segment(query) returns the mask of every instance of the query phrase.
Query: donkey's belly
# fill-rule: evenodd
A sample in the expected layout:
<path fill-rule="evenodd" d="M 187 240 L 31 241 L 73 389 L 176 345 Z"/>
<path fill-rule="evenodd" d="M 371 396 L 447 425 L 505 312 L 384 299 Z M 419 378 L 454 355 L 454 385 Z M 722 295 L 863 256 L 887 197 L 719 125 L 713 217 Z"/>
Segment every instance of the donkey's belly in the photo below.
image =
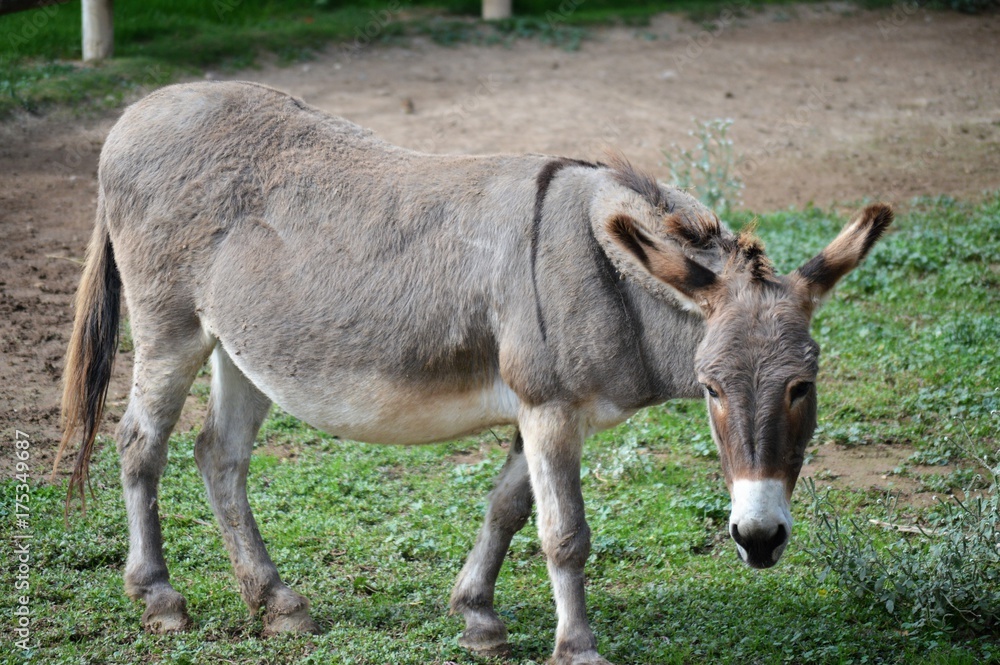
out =
<path fill-rule="evenodd" d="M 290 403 L 287 410 L 318 429 L 349 439 L 374 443 L 413 444 L 444 440 L 476 432 L 494 425 L 515 423 L 517 416 L 518 398 L 503 382 L 498 381 L 489 388 L 461 393 L 433 394 L 421 394 L 382 385 L 373 399 L 357 398 L 324 400 L 318 404 Z M 362 392 L 372 397 L 370 390 Z"/>
<path fill-rule="evenodd" d="M 244 373 L 281 408 L 313 427 L 343 438 L 372 443 L 414 444 L 445 440 L 476 432 L 491 426 L 516 423 L 519 405 L 517 395 L 499 379 L 481 388 L 457 392 L 400 385 L 379 377 L 343 377 L 318 383 L 312 381 L 300 382 L 290 385 L 279 385 L 244 369 Z"/>

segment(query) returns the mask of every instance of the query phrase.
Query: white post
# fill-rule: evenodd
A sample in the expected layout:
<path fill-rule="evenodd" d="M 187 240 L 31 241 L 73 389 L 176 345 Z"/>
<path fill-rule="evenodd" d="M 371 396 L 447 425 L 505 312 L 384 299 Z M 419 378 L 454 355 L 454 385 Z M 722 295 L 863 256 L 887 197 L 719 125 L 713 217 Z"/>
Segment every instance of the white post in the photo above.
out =
<path fill-rule="evenodd" d="M 483 0 L 482 5 L 482 18 L 488 20 L 510 18 L 512 13 L 512 0 Z"/>
<path fill-rule="evenodd" d="M 83 60 L 87 62 L 111 58 L 113 51 L 113 23 L 112 8 L 113 0 L 83 0 L 82 5 L 83 40 Z"/>

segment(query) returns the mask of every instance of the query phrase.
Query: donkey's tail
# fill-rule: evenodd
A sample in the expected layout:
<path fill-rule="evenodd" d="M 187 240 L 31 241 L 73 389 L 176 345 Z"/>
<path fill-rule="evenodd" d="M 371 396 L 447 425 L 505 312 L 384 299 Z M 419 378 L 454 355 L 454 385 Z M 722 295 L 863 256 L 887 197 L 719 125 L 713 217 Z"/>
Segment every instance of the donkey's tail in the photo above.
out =
<path fill-rule="evenodd" d="M 62 438 L 53 467 L 53 479 L 69 443 L 78 433 L 82 433 L 81 444 L 70 480 L 66 503 L 67 512 L 74 493 L 78 490 L 85 510 L 85 485 L 89 485 L 89 465 L 97 432 L 100 425 L 118 346 L 121 283 L 107 226 L 103 202 L 99 199 L 96 225 L 88 249 L 85 267 L 75 302 L 75 320 L 66 358 L 62 404 Z"/>

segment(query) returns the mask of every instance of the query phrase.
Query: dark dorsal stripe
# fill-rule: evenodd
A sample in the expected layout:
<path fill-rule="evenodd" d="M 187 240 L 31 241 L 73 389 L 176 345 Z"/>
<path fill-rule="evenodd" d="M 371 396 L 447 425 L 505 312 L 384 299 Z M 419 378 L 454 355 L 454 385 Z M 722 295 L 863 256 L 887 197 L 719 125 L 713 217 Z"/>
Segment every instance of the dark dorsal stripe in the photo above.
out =
<path fill-rule="evenodd" d="M 575 166 L 587 168 L 598 168 L 599 164 L 568 158 L 556 158 L 546 163 L 536 177 L 536 193 L 532 226 L 530 236 L 530 270 L 535 301 L 536 315 L 543 342 L 547 341 L 547 331 L 542 311 L 537 283 L 536 271 L 541 222 L 543 214 L 545 201 L 550 186 L 557 173 L 566 167 Z"/>

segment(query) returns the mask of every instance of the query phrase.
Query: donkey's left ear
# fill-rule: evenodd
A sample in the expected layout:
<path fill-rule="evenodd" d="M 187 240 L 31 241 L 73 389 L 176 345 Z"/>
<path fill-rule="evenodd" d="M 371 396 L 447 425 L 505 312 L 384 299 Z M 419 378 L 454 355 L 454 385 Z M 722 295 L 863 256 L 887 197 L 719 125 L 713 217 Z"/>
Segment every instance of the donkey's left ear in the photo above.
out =
<path fill-rule="evenodd" d="M 625 214 L 615 214 L 606 222 L 605 230 L 611 239 L 637 268 L 674 290 L 684 307 L 706 316 L 711 312 L 721 286 L 719 278 L 714 272 L 684 254 L 679 245 L 671 241 L 657 238 L 642 228 L 635 219 Z"/>
<path fill-rule="evenodd" d="M 894 216 L 891 206 L 881 203 L 868 205 L 855 217 L 825 249 L 794 272 L 806 285 L 813 302 L 818 303 L 831 291 L 839 280 L 859 265 L 876 241 L 880 239 L 893 220 Z"/>

